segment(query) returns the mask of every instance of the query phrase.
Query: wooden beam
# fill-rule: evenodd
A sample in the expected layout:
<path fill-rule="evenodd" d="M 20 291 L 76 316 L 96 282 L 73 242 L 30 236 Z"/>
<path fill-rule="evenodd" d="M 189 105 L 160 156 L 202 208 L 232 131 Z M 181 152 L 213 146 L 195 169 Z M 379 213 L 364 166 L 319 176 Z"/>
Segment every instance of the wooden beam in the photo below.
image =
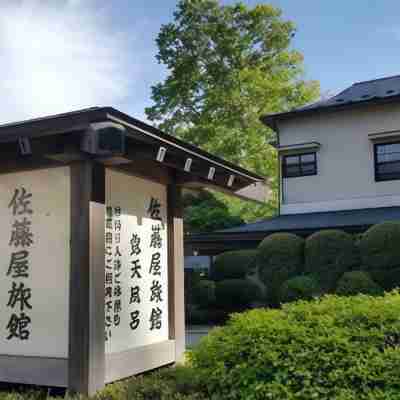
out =
<path fill-rule="evenodd" d="M 182 361 L 185 349 L 185 320 L 184 297 L 184 262 L 183 239 L 183 220 L 182 215 L 183 211 L 181 189 L 174 184 L 170 184 L 167 188 L 168 216 L 168 264 L 169 304 L 169 316 L 170 338 L 175 341 L 175 361 Z"/>
<path fill-rule="evenodd" d="M 68 386 L 69 390 L 87 395 L 92 395 L 104 386 L 105 368 L 104 333 L 104 204 L 92 202 L 94 192 L 93 188 L 96 165 L 91 161 L 87 160 L 71 164 L 71 260 L 70 283 L 69 330 L 69 371 Z M 96 197 L 100 196 L 96 192 Z"/>
<path fill-rule="evenodd" d="M 92 166 L 90 160 L 71 164 L 71 257 L 69 322 L 69 376 L 68 389 L 72 391 L 87 394 L 89 383 L 89 313 L 90 263 L 89 245 L 90 227 L 90 205 L 92 178 Z"/>
<path fill-rule="evenodd" d="M 138 159 L 129 164 L 124 164 L 117 166 L 111 167 L 109 168 L 124 172 L 130 175 L 140 177 L 157 183 L 161 183 L 167 185 L 172 182 L 171 173 L 170 169 L 166 167 L 155 161 L 143 159 Z"/>

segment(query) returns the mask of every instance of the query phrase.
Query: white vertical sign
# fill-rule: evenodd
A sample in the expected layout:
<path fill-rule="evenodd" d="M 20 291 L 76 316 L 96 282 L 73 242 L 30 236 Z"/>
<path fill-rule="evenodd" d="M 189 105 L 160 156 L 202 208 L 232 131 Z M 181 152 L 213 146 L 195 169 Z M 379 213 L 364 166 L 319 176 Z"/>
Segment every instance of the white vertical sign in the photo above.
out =
<path fill-rule="evenodd" d="M 167 340 L 169 336 L 168 319 L 168 254 L 167 231 L 167 194 L 165 185 L 155 183 L 117 171 L 106 169 L 106 221 L 105 244 L 106 248 L 105 277 L 106 353 L 114 353 Z"/>
<path fill-rule="evenodd" d="M 68 358 L 69 273 L 70 267 L 70 176 L 68 167 L 48 169 L 0 175 L 0 354 Z"/>

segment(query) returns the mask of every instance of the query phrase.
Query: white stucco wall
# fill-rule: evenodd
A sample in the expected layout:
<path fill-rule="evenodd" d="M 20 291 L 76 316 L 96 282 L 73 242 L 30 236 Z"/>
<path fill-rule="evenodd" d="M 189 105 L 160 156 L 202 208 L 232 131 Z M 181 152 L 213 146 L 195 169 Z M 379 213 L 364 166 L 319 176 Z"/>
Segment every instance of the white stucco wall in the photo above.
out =
<path fill-rule="evenodd" d="M 375 182 L 374 173 L 374 159 L 373 144 L 367 136 L 372 133 L 400 130 L 400 105 L 386 105 L 365 107 L 361 109 L 322 114 L 294 119 L 279 123 L 280 137 L 280 145 L 289 145 L 315 141 L 320 143 L 321 147 L 317 152 L 318 174 L 314 176 L 282 179 L 282 214 L 377 207 L 400 205 L 400 181 Z"/>

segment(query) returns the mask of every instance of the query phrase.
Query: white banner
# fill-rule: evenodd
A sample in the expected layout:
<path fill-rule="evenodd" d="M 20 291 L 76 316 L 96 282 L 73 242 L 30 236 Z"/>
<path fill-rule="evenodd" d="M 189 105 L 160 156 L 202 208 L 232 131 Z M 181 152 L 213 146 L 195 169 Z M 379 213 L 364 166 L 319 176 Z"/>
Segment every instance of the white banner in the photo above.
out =
<path fill-rule="evenodd" d="M 168 324 L 168 254 L 167 231 L 167 195 L 165 186 L 119 172 L 107 168 L 106 175 L 106 221 L 105 244 L 106 248 L 105 277 L 106 353 L 113 353 L 168 340 L 169 333 Z"/>
<path fill-rule="evenodd" d="M 0 354 L 7 355 L 41 356 L 46 357 L 68 357 L 68 314 L 70 255 L 70 176 L 68 167 L 49 169 L 0 175 Z"/>

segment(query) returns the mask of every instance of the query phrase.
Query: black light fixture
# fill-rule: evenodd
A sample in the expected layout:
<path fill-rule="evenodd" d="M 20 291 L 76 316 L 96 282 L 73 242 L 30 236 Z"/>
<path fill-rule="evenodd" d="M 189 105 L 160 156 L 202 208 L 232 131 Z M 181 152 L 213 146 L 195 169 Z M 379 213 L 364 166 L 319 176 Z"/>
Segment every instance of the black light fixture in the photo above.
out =
<path fill-rule="evenodd" d="M 187 158 L 185 163 L 184 170 L 186 172 L 190 172 L 192 163 L 192 159 L 191 158 Z"/>
<path fill-rule="evenodd" d="M 213 180 L 215 175 L 215 167 L 210 167 L 208 174 L 208 178 L 209 180 Z"/>
<path fill-rule="evenodd" d="M 123 155 L 125 152 L 126 143 L 125 127 L 119 124 L 112 122 L 101 122 L 97 123 L 92 123 L 87 131 L 83 135 L 81 143 L 81 150 L 88 153 L 95 155 L 107 156 L 108 155 Z"/>
<path fill-rule="evenodd" d="M 28 137 L 19 137 L 18 140 L 18 145 L 21 156 L 22 155 L 27 156 L 25 155 L 30 155 L 32 154 L 32 150 L 30 140 Z"/>
<path fill-rule="evenodd" d="M 165 147 L 160 147 L 158 151 L 156 159 L 158 162 L 162 162 L 164 161 L 167 150 Z"/>

